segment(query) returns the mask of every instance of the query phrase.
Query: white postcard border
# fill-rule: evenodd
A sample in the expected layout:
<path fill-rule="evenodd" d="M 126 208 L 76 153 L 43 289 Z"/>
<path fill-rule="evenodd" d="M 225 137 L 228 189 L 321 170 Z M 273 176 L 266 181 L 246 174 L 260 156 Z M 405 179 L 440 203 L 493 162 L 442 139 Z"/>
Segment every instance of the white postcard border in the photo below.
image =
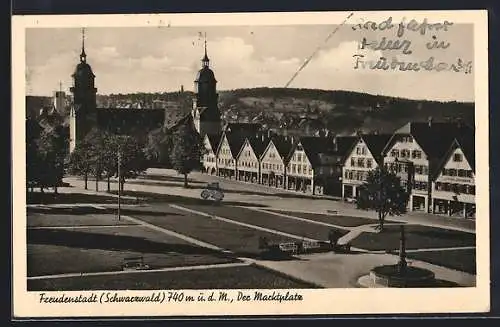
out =
<path fill-rule="evenodd" d="M 391 16 L 396 20 L 403 17 L 419 19 L 429 18 L 434 21 L 447 20 L 459 23 L 474 23 L 475 106 L 476 136 L 476 193 L 477 216 L 476 223 L 477 253 L 477 276 L 476 287 L 444 289 L 340 289 L 296 290 L 305 300 L 280 303 L 270 302 L 255 302 L 226 304 L 218 302 L 211 303 L 117 304 L 39 304 L 39 292 L 28 292 L 26 282 L 26 245 L 25 146 L 25 29 L 33 27 L 43 28 L 64 27 L 90 27 L 105 26 L 109 27 L 152 26 L 174 27 L 179 26 L 202 26 L 316 24 L 340 24 L 351 12 L 262 13 L 120 15 L 12 16 L 12 74 L 13 100 L 12 113 L 13 221 L 13 313 L 15 317 L 116 316 L 197 316 L 210 315 L 349 314 L 378 313 L 452 313 L 483 312 L 489 310 L 490 303 L 489 194 L 488 123 L 488 40 L 487 11 L 425 11 L 385 12 L 355 12 L 349 23 L 357 23 L 356 19 L 361 17 L 367 20 L 381 20 Z M 152 291 L 119 291 L 120 294 L 148 295 Z M 59 295 L 89 294 L 93 291 L 83 292 L 45 292 Z M 238 290 L 222 290 L 234 294 Z M 192 289 L 184 292 L 198 294 Z"/>

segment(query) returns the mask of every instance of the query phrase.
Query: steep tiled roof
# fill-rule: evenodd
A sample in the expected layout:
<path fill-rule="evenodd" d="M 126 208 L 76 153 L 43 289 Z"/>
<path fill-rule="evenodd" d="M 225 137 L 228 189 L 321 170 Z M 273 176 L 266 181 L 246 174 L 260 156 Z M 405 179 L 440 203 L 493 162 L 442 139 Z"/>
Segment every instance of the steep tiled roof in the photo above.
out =
<path fill-rule="evenodd" d="M 351 148 L 354 143 L 358 139 L 357 136 L 340 136 L 334 138 L 334 149 L 331 153 L 339 156 L 344 157 L 348 155 Z"/>
<path fill-rule="evenodd" d="M 271 137 L 271 139 L 277 150 L 279 154 L 284 161 L 287 161 L 291 150 L 293 145 L 289 139 L 282 136 L 281 136 L 276 135 Z M 267 143 L 266 146 L 267 148 Z"/>
<path fill-rule="evenodd" d="M 245 136 L 240 133 L 237 133 L 225 132 L 226 137 L 232 154 L 235 159 L 236 157 L 239 152 L 245 141 Z"/>
<path fill-rule="evenodd" d="M 262 137 L 255 136 L 253 137 L 248 137 L 247 139 L 249 142 L 257 158 L 260 158 L 267 146 L 269 142 L 269 138 L 265 137 L 266 136 Z"/>
<path fill-rule="evenodd" d="M 457 141 L 463 151 L 466 158 L 469 163 L 475 172 L 475 137 L 474 133 L 464 133 L 456 138 Z"/>
<path fill-rule="evenodd" d="M 361 136 L 363 140 L 374 157 L 382 157 L 382 152 L 392 135 L 390 134 L 367 134 L 365 135 L 361 135 Z"/>
<path fill-rule="evenodd" d="M 439 163 L 433 171 L 433 177 L 436 178 L 444 166 L 450 159 L 453 152 L 458 148 L 462 149 L 465 157 L 473 170 L 475 172 L 475 137 L 474 133 L 467 132 L 453 139 L 451 143 L 449 144 L 448 149 L 439 162 Z"/>
<path fill-rule="evenodd" d="M 207 137 L 209 141 L 211 147 L 214 152 L 216 151 L 222 138 L 222 133 L 217 133 L 219 134 L 206 134 Z"/>
<path fill-rule="evenodd" d="M 303 148 L 305 153 L 314 169 L 316 167 L 320 164 L 320 153 L 329 153 L 333 152 L 334 148 L 333 137 L 300 137 L 299 141 Z"/>
<path fill-rule="evenodd" d="M 393 140 L 398 135 L 411 134 L 427 156 L 429 163 L 429 170 L 431 175 L 435 175 L 439 170 L 439 166 L 454 140 L 463 136 L 474 134 L 474 129 L 462 123 L 452 122 L 409 122 L 395 132 L 387 144 L 383 151 L 384 155 L 386 154 Z"/>
<path fill-rule="evenodd" d="M 402 134 L 411 134 L 422 148 L 422 149 L 430 159 L 442 158 L 442 157 L 449 148 L 449 146 L 454 138 L 465 133 L 473 132 L 473 129 L 464 124 L 461 124 L 449 122 L 410 122 L 394 132 L 395 135 Z M 384 152 L 388 150 L 385 146 Z"/>

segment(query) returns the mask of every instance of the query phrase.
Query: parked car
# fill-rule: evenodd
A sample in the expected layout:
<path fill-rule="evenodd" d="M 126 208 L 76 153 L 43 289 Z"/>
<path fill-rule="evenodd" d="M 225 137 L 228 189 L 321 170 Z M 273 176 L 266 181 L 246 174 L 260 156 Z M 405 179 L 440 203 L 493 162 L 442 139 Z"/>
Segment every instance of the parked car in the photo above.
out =
<path fill-rule="evenodd" d="M 201 194 L 201 198 L 205 200 L 211 199 L 217 202 L 221 201 L 224 197 L 224 195 L 223 191 L 220 187 L 219 183 L 218 182 L 214 182 L 212 183 L 208 183 L 206 187 L 202 190 Z"/>

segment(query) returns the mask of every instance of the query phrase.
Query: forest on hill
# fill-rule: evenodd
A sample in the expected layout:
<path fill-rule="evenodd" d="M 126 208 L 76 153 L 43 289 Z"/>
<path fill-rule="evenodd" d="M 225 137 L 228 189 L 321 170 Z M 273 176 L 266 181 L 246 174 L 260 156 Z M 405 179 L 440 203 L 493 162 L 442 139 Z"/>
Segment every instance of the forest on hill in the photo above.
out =
<path fill-rule="evenodd" d="M 224 118 L 230 121 L 257 121 L 275 127 L 285 125 L 302 120 L 313 120 L 323 128 L 330 130 L 336 133 L 349 133 L 356 130 L 368 131 L 391 132 L 409 121 L 424 121 L 431 117 L 436 121 L 453 121 L 459 118 L 465 123 L 473 127 L 475 123 L 474 118 L 474 103 L 427 101 L 429 100 L 415 100 L 348 91 L 288 88 L 272 88 L 262 87 L 219 91 L 219 106 Z M 174 92 L 97 95 L 98 107 L 149 108 L 173 108 L 177 106 L 190 106 L 190 99 L 195 95 L 189 91 L 182 92 Z M 42 106 L 51 105 L 51 98 L 27 96 L 27 111 L 37 114 Z"/>

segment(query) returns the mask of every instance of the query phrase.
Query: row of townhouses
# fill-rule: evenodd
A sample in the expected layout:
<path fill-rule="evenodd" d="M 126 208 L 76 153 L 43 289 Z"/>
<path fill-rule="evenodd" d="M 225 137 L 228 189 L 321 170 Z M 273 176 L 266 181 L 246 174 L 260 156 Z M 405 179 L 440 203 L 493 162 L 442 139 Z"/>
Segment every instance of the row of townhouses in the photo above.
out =
<path fill-rule="evenodd" d="M 205 173 L 247 182 L 266 185 L 273 187 L 320 195 L 324 194 L 340 196 L 345 200 L 355 200 L 359 192 L 360 186 L 366 181 L 369 171 L 383 165 L 394 171 L 401 179 L 402 185 L 407 188 L 410 195 L 408 204 L 409 210 L 471 218 L 475 217 L 475 169 L 474 130 L 460 123 L 429 122 L 409 122 L 391 134 L 358 134 L 354 136 L 319 137 L 294 137 L 264 133 L 258 129 L 258 124 L 229 124 L 222 133 L 215 135 L 205 134 L 204 143 L 207 150 L 203 157 L 203 167 Z"/>

